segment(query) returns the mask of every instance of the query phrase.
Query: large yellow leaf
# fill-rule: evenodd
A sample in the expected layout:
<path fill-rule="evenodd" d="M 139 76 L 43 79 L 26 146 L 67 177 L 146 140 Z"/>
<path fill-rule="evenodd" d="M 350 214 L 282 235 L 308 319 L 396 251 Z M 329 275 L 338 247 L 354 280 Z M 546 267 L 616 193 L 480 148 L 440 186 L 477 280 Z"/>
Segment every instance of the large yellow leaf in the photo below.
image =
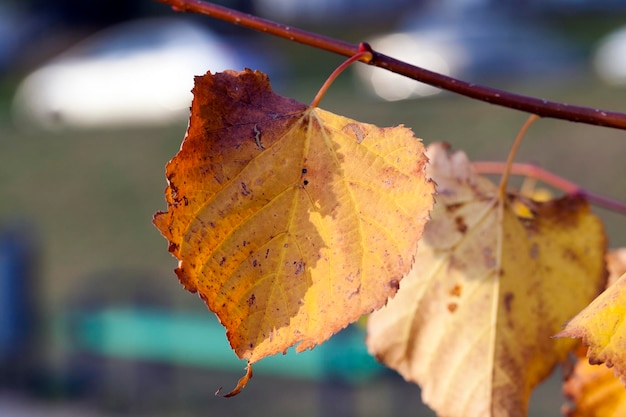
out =
<path fill-rule="evenodd" d="M 465 155 L 461 153 L 449 155 L 443 145 L 431 145 L 427 153 L 431 159 L 430 173 L 438 185 L 438 195 L 431 220 L 426 226 L 413 269 L 403 281 L 399 293 L 384 308 L 372 314 L 368 324 L 368 348 L 378 359 L 422 387 L 423 400 L 441 416 L 452 417 L 525 416 L 531 391 L 573 347 L 575 341 L 551 339 L 564 323 L 589 302 L 603 287 L 605 279 L 603 258 L 605 247 L 605 238 L 601 224 L 581 198 L 570 196 L 540 204 L 510 196 L 503 200 L 498 196 L 497 187 L 487 179 L 474 173 Z M 527 209 L 523 217 L 518 216 L 517 203 L 523 203 Z"/>
<path fill-rule="evenodd" d="M 426 159 L 422 143 L 405 127 L 379 128 L 301 104 L 273 93 L 264 74 L 247 70 L 197 77 L 188 131 L 180 151 L 167 165 L 166 173 L 169 185 L 166 191 L 168 211 L 155 214 L 154 223 L 170 242 L 170 252 L 180 260 L 176 273 L 185 288 L 200 295 L 226 328 L 228 338 L 237 355 L 252 363 L 266 356 L 281 352 L 298 342 L 298 351 L 313 347 L 364 314 L 381 307 L 397 291 L 400 281 L 411 267 L 417 243 L 433 203 L 433 185 L 425 176 Z"/>

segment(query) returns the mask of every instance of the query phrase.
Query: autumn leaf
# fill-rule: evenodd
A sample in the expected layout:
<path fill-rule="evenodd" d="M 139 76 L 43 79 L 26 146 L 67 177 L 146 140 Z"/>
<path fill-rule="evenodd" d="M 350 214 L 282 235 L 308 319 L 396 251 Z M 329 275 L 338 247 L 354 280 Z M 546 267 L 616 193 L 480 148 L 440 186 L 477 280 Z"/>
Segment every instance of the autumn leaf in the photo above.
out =
<path fill-rule="evenodd" d="M 615 376 L 614 370 L 602 364 L 592 366 L 587 359 L 586 354 L 588 349 L 582 346 L 577 351 L 577 361 L 572 371 L 567 377 L 563 385 L 563 392 L 572 404 L 564 407 L 564 416 L 569 417 L 610 417 L 626 415 L 626 390 L 619 378 Z M 607 286 L 608 288 L 626 272 L 626 247 L 609 251 L 606 256 L 606 264 L 609 274 Z"/>
<path fill-rule="evenodd" d="M 307 106 L 272 92 L 266 75 L 247 70 L 239 73 L 231 71 L 196 78 L 189 128 L 179 153 L 168 163 L 166 170 L 168 211 L 155 214 L 154 223 L 170 243 L 169 251 L 180 260 L 176 273 L 185 288 L 200 295 L 226 328 L 228 340 L 238 356 L 252 363 L 298 344 L 297 351 L 312 348 L 364 314 L 381 307 L 397 291 L 400 281 L 411 267 L 417 243 L 433 203 L 434 186 L 425 176 L 426 159 L 422 143 L 405 127 L 380 128 Z"/>
<path fill-rule="evenodd" d="M 608 258 L 608 265 L 614 277 L 616 271 L 624 273 L 588 306 L 572 319 L 557 336 L 580 338 L 588 348 L 587 356 L 592 365 L 605 364 L 609 368 L 613 367 L 616 375 L 626 382 L 626 276 L 624 272 L 623 259 L 625 255 L 623 251 L 618 251 L 613 254 L 613 258 Z"/>
<path fill-rule="evenodd" d="M 438 194 L 431 221 L 427 224 L 411 271 L 403 281 L 399 292 L 385 307 L 369 316 L 367 341 L 369 350 L 381 361 L 421 387 L 423 400 L 441 416 L 452 417 L 485 416 L 525 416 L 529 397 L 533 388 L 549 374 L 557 362 L 563 360 L 576 341 L 551 338 L 567 320 L 588 303 L 603 287 L 605 279 L 603 259 L 605 240 L 601 222 L 590 213 L 587 203 L 581 197 L 571 196 L 540 203 L 510 195 L 501 199 L 496 185 L 475 173 L 465 155 L 459 152 L 448 155 L 445 146 L 435 143 L 429 147 L 429 173 L 438 185 Z M 526 205 L 525 214 L 518 214 L 517 203 Z"/>
<path fill-rule="evenodd" d="M 573 406 L 567 406 L 564 410 L 565 417 L 613 417 L 626 415 L 626 391 L 620 380 L 615 377 L 613 370 L 603 365 L 591 365 L 582 354 L 581 360 L 577 362 L 573 372 L 566 381 L 563 388 L 564 394 L 573 402 Z"/>

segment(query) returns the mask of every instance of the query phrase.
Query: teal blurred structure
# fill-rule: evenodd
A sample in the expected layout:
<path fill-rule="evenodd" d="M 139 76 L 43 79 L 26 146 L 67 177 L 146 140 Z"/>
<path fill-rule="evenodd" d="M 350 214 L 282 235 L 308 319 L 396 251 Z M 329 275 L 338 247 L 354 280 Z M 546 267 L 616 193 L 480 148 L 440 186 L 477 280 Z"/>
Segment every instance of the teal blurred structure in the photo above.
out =
<path fill-rule="evenodd" d="M 207 314 L 171 311 L 153 308 L 107 308 L 97 311 L 76 311 L 62 318 L 59 337 L 73 342 L 69 347 L 73 352 L 87 352 L 105 357 L 165 363 L 172 365 L 192 366 L 225 371 L 242 372 L 247 363 L 238 359 L 228 345 L 224 329 L 216 319 Z M 367 351 L 364 341 L 364 332 L 356 326 L 350 326 L 323 344 L 312 350 L 296 354 L 293 348 L 284 355 L 279 355 L 263 359 L 254 365 L 255 373 L 301 379 L 322 380 L 329 378 L 337 378 L 352 383 L 367 381 L 384 370 Z"/>

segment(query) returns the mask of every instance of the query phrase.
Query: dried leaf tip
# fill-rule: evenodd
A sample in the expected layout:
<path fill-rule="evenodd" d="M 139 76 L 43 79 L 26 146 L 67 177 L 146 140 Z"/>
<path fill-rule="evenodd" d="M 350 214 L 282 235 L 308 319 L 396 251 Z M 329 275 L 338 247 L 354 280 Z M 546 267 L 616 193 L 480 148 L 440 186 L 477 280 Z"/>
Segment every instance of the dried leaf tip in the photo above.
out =
<path fill-rule="evenodd" d="M 246 374 L 240 378 L 236 386 L 233 390 L 226 394 L 222 395 L 220 394 L 222 387 L 219 388 L 215 393 L 216 396 L 220 396 L 226 398 L 232 397 L 238 395 L 246 386 L 249 381 L 253 376 L 252 366 L 249 362 L 246 367 Z"/>

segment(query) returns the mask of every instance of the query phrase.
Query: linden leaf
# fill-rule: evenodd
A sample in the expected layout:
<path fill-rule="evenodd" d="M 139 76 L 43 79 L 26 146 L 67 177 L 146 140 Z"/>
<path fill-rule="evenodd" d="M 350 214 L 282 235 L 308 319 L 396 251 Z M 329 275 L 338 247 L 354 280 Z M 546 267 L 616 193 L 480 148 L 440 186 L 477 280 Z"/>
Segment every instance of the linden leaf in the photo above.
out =
<path fill-rule="evenodd" d="M 154 224 L 170 242 L 169 251 L 180 260 L 176 273 L 185 288 L 200 295 L 226 328 L 228 340 L 238 356 L 253 363 L 264 357 L 281 352 L 298 343 L 297 352 L 312 348 L 364 314 L 381 307 L 398 290 L 399 282 L 411 267 L 418 240 L 433 203 L 434 186 L 425 176 L 426 157 L 422 143 L 406 127 L 379 128 L 301 104 L 273 93 L 265 74 L 248 70 L 239 73 L 231 71 L 196 78 L 189 128 L 181 149 L 166 167 L 168 211 L 155 214 Z"/>
<path fill-rule="evenodd" d="M 573 372 L 564 384 L 563 392 L 573 403 L 573 407 L 567 406 L 564 410 L 564 415 L 568 417 L 613 417 L 626 415 L 626 391 L 620 380 L 615 377 L 613 370 L 605 366 L 592 365 L 586 360 L 578 360 Z"/>
<path fill-rule="evenodd" d="M 577 351 L 577 361 L 573 370 L 567 377 L 563 386 L 563 392 L 573 404 L 564 406 L 564 415 L 568 417 L 610 417 L 626 415 L 626 391 L 622 383 L 613 370 L 604 365 L 591 365 L 586 358 L 587 348 L 580 347 Z M 606 264 L 609 275 L 607 285 L 609 287 L 626 272 L 626 248 L 620 248 L 609 252 L 606 256 Z"/>
<path fill-rule="evenodd" d="M 587 357 L 592 365 L 605 364 L 608 368 L 613 367 L 615 374 L 621 378 L 622 382 L 626 383 L 626 272 L 571 320 L 567 324 L 557 337 L 566 337 L 581 338 L 583 343 L 588 347 Z"/>
<path fill-rule="evenodd" d="M 541 204 L 512 196 L 501 199 L 495 184 L 473 172 L 471 165 L 463 153 L 448 155 L 444 146 L 437 144 L 428 148 L 430 174 L 439 187 L 431 222 L 426 225 L 413 268 L 402 282 L 401 290 L 385 307 L 369 316 L 367 341 L 369 350 L 381 361 L 421 387 L 423 400 L 441 416 L 454 417 L 525 416 L 532 389 L 549 374 L 557 362 L 563 359 L 576 342 L 550 338 L 562 325 L 597 294 L 604 284 L 604 262 L 605 238 L 600 220 L 591 214 L 585 201 L 581 197 L 569 196 Z M 529 209 L 525 215 L 517 215 L 516 202 L 523 202 Z"/>

